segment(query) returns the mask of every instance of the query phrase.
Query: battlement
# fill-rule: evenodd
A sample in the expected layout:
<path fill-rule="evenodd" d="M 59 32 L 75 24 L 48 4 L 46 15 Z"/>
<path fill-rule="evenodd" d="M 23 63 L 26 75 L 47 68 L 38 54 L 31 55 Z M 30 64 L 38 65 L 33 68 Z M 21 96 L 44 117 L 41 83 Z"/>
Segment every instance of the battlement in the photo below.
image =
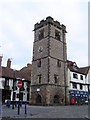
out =
<path fill-rule="evenodd" d="M 61 25 L 59 21 L 54 21 L 54 19 L 50 16 L 49 15 L 46 19 L 45 21 L 44 19 L 40 21 L 40 22 L 35 24 L 34 26 L 34 30 L 36 30 L 48 24 L 50 24 L 58 28 L 59 29 L 61 29 L 65 31 L 66 33 L 66 26 L 62 24 Z"/>

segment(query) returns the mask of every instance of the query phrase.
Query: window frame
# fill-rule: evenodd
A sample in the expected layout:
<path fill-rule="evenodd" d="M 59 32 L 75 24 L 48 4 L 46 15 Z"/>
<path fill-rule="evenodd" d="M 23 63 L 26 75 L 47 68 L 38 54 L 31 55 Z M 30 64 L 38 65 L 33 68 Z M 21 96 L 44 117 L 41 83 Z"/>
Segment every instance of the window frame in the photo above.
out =
<path fill-rule="evenodd" d="M 83 90 L 83 86 L 84 85 L 80 84 L 80 90 Z"/>
<path fill-rule="evenodd" d="M 54 74 L 54 79 L 56 85 L 58 82 L 58 75 L 56 74 Z"/>
<path fill-rule="evenodd" d="M 42 78 L 40 73 L 38 76 L 38 83 L 41 84 L 41 78 Z"/>
<path fill-rule="evenodd" d="M 80 75 L 80 80 L 83 80 L 83 75 Z"/>
<path fill-rule="evenodd" d="M 77 89 L 77 84 L 76 83 L 72 83 L 72 88 Z"/>
<path fill-rule="evenodd" d="M 78 74 L 77 73 L 73 73 L 73 78 L 78 79 Z"/>

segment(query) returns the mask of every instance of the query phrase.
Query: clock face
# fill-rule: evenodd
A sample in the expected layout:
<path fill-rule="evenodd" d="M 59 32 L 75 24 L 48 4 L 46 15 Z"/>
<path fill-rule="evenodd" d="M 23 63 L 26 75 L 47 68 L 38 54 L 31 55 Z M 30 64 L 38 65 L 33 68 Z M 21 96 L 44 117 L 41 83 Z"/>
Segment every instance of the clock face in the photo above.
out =
<path fill-rule="evenodd" d="M 42 52 L 43 51 L 43 47 L 41 45 L 38 49 L 38 52 Z"/>

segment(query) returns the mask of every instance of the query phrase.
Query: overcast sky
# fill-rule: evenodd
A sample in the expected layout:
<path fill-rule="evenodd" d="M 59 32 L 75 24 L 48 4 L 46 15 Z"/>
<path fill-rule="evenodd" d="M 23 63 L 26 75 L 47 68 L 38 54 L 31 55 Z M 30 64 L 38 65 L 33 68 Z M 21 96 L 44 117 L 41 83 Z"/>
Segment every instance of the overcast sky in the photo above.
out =
<path fill-rule="evenodd" d="M 3 63 L 2 61 L 3 66 L 6 66 L 6 62 L 8 58 L 12 58 L 12 68 L 17 69 L 19 69 L 27 65 L 27 63 L 31 63 L 32 59 L 32 55 L 34 36 L 33 32 L 34 26 L 34 24 L 38 22 L 43 19 L 46 19 L 47 16 L 51 16 L 56 20 L 65 25 L 68 33 L 67 33 L 66 37 L 67 41 L 67 59 L 71 60 L 76 62 L 79 67 L 86 66 L 88 65 L 88 0 L 1 0 L 0 3 L 0 50 L 0 54 L 3 54 Z"/>

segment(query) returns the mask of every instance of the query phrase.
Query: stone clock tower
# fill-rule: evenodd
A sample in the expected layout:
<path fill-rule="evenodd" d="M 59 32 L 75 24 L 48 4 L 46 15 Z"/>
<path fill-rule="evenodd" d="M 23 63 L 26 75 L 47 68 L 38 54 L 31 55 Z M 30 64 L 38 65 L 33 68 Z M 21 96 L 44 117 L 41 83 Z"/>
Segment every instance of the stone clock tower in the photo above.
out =
<path fill-rule="evenodd" d="M 32 66 L 31 83 L 31 91 L 30 102 L 31 104 L 48 105 L 52 105 L 57 104 L 62 105 L 60 104 L 65 104 L 67 100 L 67 85 L 66 62 L 67 58 L 66 43 L 66 28 L 65 26 L 60 24 L 60 22 L 56 21 L 51 17 L 47 17 L 46 20 L 41 20 L 40 23 L 36 23 L 34 27 L 34 35 L 33 54 Z"/>

